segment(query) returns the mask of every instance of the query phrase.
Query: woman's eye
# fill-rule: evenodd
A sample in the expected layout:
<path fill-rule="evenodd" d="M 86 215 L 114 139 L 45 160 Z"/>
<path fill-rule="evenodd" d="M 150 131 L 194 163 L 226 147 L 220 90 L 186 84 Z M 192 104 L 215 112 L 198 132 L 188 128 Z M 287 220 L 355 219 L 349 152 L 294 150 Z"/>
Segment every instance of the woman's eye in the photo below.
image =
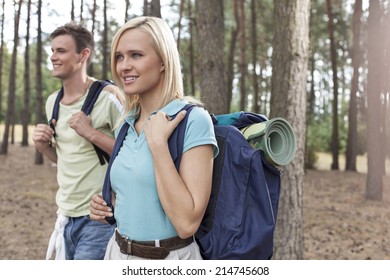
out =
<path fill-rule="evenodd" d="M 115 57 L 116 61 L 122 60 L 123 59 L 123 55 L 119 54 L 118 53 Z"/>
<path fill-rule="evenodd" d="M 139 53 L 134 53 L 133 52 L 132 57 L 136 59 L 137 58 L 139 58 L 143 56 Z"/>

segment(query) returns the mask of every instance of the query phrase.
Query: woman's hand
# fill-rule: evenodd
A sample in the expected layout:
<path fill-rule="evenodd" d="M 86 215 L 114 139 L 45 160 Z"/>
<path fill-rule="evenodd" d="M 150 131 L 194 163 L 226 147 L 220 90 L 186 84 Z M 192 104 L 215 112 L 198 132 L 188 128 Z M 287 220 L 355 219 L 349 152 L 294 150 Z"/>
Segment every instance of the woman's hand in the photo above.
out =
<path fill-rule="evenodd" d="M 113 213 L 111 208 L 107 206 L 107 204 L 103 199 L 101 195 L 97 194 L 94 194 L 92 198 L 90 205 L 90 215 L 89 215 L 92 220 L 108 223 L 105 219 L 107 217 L 112 217 Z"/>
<path fill-rule="evenodd" d="M 147 142 L 150 149 L 153 153 L 153 150 L 161 148 L 162 145 L 167 145 L 168 140 L 174 130 L 178 125 L 184 118 L 186 114 L 186 111 L 182 111 L 178 113 L 175 119 L 171 120 L 169 115 L 164 112 L 160 111 L 155 114 L 149 117 L 151 118 L 146 122 L 144 130 Z"/>

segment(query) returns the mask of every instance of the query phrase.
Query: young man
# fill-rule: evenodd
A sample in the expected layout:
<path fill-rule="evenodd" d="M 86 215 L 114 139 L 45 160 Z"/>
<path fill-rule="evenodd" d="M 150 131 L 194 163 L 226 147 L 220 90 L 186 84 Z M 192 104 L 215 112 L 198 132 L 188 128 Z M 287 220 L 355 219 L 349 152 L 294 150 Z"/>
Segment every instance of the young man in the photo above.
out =
<path fill-rule="evenodd" d="M 58 208 L 56 225 L 50 241 L 47 258 L 50 258 L 57 238 L 57 244 L 64 244 L 56 249 L 56 259 L 103 259 L 108 241 L 113 234 L 115 227 L 94 221 L 88 218 L 90 202 L 93 195 L 101 192 L 105 174 L 108 164 L 101 165 L 93 144 L 110 155 L 114 145 L 113 128 L 121 116 L 122 106 L 122 96 L 120 91 L 116 86 L 110 85 L 105 87 L 100 94 L 91 114 L 87 116 L 80 111 L 89 89 L 95 79 L 87 75 L 87 67 L 91 59 L 94 46 L 94 40 L 92 34 L 85 28 L 80 25 L 70 23 L 56 29 L 50 36 L 52 53 L 50 58 L 53 66 L 52 75 L 62 81 L 63 95 L 60 104 L 58 121 L 52 123 L 53 130 L 48 124 L 38 124 L 33 135 L 33 139 L 37 149 L 53 162 L 57 164 L 57 179 L 59 187 L 56 197 L 56 201 Z M 48 97 L 46 104 L 46 112 L 48 120 L 50 120 L 58 90 Z"/>

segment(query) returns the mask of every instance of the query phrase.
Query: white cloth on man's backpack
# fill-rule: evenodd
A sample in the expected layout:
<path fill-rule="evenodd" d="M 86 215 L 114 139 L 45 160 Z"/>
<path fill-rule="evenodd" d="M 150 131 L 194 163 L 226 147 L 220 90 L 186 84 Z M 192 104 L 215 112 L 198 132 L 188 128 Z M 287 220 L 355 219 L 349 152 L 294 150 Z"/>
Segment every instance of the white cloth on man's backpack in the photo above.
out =
<path fill-rule="evenodd" d="M 55 223 L 55 227 L 51 235 L 46 255 L 46 260 L 48 260 L 52 257 L 54 250 L 56 251 L 55 260 L 65 260 L 66 258 L 65 254 L 65 250 L 64 229 L 65 227 L 69 221 L 69 218 L 60 214 L 57 214 L 57 219 Z"/>

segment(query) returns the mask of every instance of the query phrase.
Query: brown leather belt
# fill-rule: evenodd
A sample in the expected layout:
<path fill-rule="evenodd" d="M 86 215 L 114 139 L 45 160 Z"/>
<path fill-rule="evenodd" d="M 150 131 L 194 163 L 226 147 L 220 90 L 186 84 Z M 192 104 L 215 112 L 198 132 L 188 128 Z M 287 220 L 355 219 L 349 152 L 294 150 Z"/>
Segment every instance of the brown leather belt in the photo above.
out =
<path fill-rule="evenodd" d="M 194 241 L 193 236 L 186 239 L 182 239 L 178 236 L 162 240 L 159 241 L 160 247 L 155 247 L 155 241 L 139 241 L 131 240 L 124 236 L 122 236 L 116 229 L 115 234 L 115 239 L 119 247 L 121 252 L 124 254 L 132 255 L 147 259 L 165 259 L 168 255 L 170 251 L 176 250 L 187 246 Z"/>

